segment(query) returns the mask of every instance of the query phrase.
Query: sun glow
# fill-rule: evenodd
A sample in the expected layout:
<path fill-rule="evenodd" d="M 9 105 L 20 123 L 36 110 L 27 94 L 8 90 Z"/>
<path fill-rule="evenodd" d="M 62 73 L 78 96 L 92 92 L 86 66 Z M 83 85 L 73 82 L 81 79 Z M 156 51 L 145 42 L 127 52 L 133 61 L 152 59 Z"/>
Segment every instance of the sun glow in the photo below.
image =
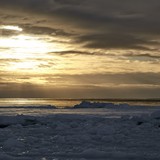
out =
<path fill-rule="evenodd" d="M 22 51 L 27 52 L 45 52 L 47 49 L 46 43 L 41 41 L 42 40 L 38 40 L 38 38 L 26 35 L 17 35 L 19 36 L 15 36 L 11 38 L 6 38 L 0 39 L 0 45 L 3 45 L 4 47 L 13 48 L 11 49 L 16 49 L 17 52 L 24 50 Z"/>
<path fill-rule="evenodd" d="M 3 48 L 8 48 L 8 50 L 6 51 L 2 51 L 5 52 L 5 53 L 1 55 L 1 57 L 6 58 L 26 59 L 27 58 L 40 58 L 44 56 L 49 50 L 50 48 L 49 44 L 42 40 L 40 40 L 38 39 L 40 38 L 27 35 L 17 35 L 19 36 L 14 36 L 10 38 L 0 38 L 0 47 L 3 46 Z"/>
<path fill-rule="evenodd" d="M 50 44 L 45 41 L 41 38 L 34 36 L 22 34 L 20 34 L 20 35 L 8 37 L 0 37 L 0 48 L 2 48 L 0 56 L 0 59 L 7 59 L 9 60 L 5 67 L 4 68 L 9 71 L 15 71 L 19 72 L 23 71 L 30 72 L 36 72 L 37 69 L 38 71 L 38 67 L 46 57 L 47 58 L 49 59 L 50 57 L 47 53 L 49 52 L 51 48 Z"/>
<path fill-rule="evenodd" d="M 3 26 L 0 26 L 0 29 L 8 30 L 19 31 L 20 32 L 24 30 L 18 26 L 5 25 L 1 25 Z"/>
<path fill-rule="evenodd" d="M 0 58 L 1 63 L 0 66 L 0 71 L 4 70 L 9 73 L 17 75 L 29 75 L 40 74 L 47 75 L 51 73 L 60 73 L 64 68 L 66 71 L 66 66 L 68 66 L 68 60 L 66 63 L 66 58 L 64 57 L 59 56 L 59 54 L 54 54 L 54 52 L 59 52 L 67 50 L 71 50 L 68 48 L 74 47 L 69 45 L 65 42 L 66 43 L 61 43 L 66 40 L 60 37 L 53 37 L 49 35 L 40 35 L 28 34 L 24 32 L 21 29 L 15 26 L 16 27 L 10 26 L 0 26 L 1 33 L 2 32 L 3 32 L 2 28 L 4 29 L 8 29 L 16 31 L 17 35 L 11 33 L 11 35 L 9 36 L 0 36 L 0 53 L 1 51 Z M 39 83 L 44 83 L 47 81 L 39 79 L 33 79 L 32 77 L 32 82 L 36 84 Z M 22 79 L 24 80 L 19 80 L 22 81 L 31 81 L 31 79 Z M 17 31 L 22 31 L 22 33 L 17 33 Z"/>
<path fill-rule="evenodd" d="M 23 62 L 12 63 L 13 66 L 12 69 L 33 69 L 39 64 L 37 62 L 31 61 L 21 61 Z"/>
<path fill-rule="evenodd" d="M 45 38 L 49 38 L 47 37 L 41 37 L 29 35 L 23 34 L 19 34 L 21 35 L 14 36 L 7 38 L 9 37 L 1 38 L 0 36 L 0 47 L 6 48 L 12 50 L 12 53 L 14 54 L 9 53 L 9 55 L 13 55 L 20 54 L 19 57 L 13 57 L 15 58 L 19 58 L 23 57 L 26 58 L 25 56 L 29 55 L 30 54 L 35 54 L 39 55 L 44 54 L 46 55 L 46 53 L 60 51 L 66 48 L 66 47 L 61 44 L 55 42 L 51 42 L 45 41 Z M 7 57 L 10 58 L 12 57 Z"/>

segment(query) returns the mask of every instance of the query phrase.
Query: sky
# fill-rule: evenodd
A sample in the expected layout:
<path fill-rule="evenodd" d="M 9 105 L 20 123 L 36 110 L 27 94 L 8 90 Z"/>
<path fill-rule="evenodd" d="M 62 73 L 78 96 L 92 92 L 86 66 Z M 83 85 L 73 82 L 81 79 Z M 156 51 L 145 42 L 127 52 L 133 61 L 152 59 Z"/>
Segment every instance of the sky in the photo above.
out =
<path fill-rule="evenodd" d="M 160 98 L 160 23 L 159 19 L 160 15 L 160 0 L 64 0 L 0 0 L 0 97 L 13 98 L 17 97 L 30 98 L 40 97 L 53 98 Z"/>

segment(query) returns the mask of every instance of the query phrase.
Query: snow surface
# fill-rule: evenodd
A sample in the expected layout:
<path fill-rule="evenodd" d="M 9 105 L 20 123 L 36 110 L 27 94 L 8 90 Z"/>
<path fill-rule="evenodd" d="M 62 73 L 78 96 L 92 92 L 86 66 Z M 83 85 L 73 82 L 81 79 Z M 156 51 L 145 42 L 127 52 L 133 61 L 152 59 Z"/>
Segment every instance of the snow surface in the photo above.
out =
<path fill-rule="evenodd" d="M 52 114 L 36 115 L 0 115 L 0 160 L 95 160 L 93 159 L 100 160 L 160 160 L 160 106 L 155 109 L 136 107 L 124 106 L 117 109 L 117 106 L 113 106 L 108 109 L 101 109 L 96 115 L 95 109 L 97 111 L 94 107 L 90 106 L 89 109 L 82 108 L 76 109 L 66 109 L 66 112 L 60 112 L 61 110 L 55 114 L 54 108 Z M 108 112 L 114 111 L 114 114 L 108 114 Z M 113 116 L 117 111 L 119 116 Z M 87 102 L 82 102 L 83 105 Z M 84 114 L 86 109 L 87 114 Z M 100 111 L 104 114 L 99 114 Z"/>

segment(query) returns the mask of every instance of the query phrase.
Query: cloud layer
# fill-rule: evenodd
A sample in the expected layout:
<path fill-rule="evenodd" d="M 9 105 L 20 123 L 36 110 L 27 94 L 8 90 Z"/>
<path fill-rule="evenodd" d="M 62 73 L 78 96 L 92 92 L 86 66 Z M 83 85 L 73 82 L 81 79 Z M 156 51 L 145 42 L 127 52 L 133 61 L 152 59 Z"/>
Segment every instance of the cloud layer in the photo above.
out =
<path fill-rule="evenodd" d="M 116 97 L 121 96 L 121 91 L 125 90 L 123 97 L 131 96 L 136 97 L 136 94 L 142 97 L 158 97 L 160 94 L 157 90 L 160 86 L 158 79 L 160 74 L 160 47 L 160 23 L 159 19 L 160 13 L 160 1 L 156 0 L 122 0 L 120 1 L 114 0 L 24 0 L 0 0 L 0 26 L 5 25 L 19 26 L 24 30 L 21 32 L 0 28 L 0 53 L 1 51 L 0 60 L 0 88 L 1 90 L 0 97 L 4 97 L 2 91 L 9 95 L 9 91 L 6 87 L 10 88 L 16 92 L 16 88 L 21 88 L 25 86 L 25 90 L 29 90 L 22 94 L 28 96 L 30 85 L 34 88 L 35 92 L 39 90 L 42 92 L 43 86 L 39 88 L 37 85 L 48 84 L 48 90 L 44 89 L 46 94 L 52 93 L 62 95 L 62 90 L 66 89 L 71 96 L 77 93 L 77 97 L 81 97 L 85 92 L 88 97 L 95 97 L 99 95 L 103 97 Z M 17 36 L 22 36 L 24 43 L 32 46 L 24 46 L 15 46 L 4 43 L 9 40 L 14 40 L 18 45 Z M 30 45 L 31 40 L 35 43 L 39 43 L 39 46 Z M 24 66 L 24 64 L 32 64 L 31 67 L 28 65 Z M 15 78 L 11 78 L 14 72 Z M 21 92 L 17 91 L 17 97 Z M 55 85 L 57 87 L 55 92 L 54 89 Z M 146 94 L 147 90 L 150 94 Z M 31 73 L 30 68 L 33 68 Z M 86 85 L 89 88 L 85 89 Z M 23 79 L 21 76 L 23 73 Z"/>

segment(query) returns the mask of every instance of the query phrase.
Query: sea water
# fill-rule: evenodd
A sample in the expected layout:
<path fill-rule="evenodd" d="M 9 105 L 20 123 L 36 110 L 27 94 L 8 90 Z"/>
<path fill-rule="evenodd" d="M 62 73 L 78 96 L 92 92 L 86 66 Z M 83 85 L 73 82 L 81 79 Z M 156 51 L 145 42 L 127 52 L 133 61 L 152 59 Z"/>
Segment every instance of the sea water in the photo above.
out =
<path fill-rule="evenodd" d="M 80 100 L 72 99 L 60 99 L 44 98 L 0 98 L 0 106 L 12 106 L 16 107 L 23 106 L 46 106 L 50 105 L 55 106 L 61 108 L 67 107 L 71 107 L 81 102 Z"/>
<path fill-rule="evenodd" d="M 97 109 L 99 108 L 93 109 L 82 109 L 70 110 L 72 109 L 74 105 L 81 103 L 84 99 L 61 99 L 43 98 L 0 98 L 0 115 L 15 115 L 19 114 L 36 115 L 56 114 L 60 113 L 65 114 L 92 114 L 101 114 L 116 115 L 120 115 L 124 114 L 119 112 L 108 109 Z M 86 101 L 95 102 L 101 102 L 119 104 L 123 104 L 123 103 L 131 105 L 146 106 L 150 106 L 152 109 L 152 106 L 160 106 L 160 101 L 158 100 L 126 100 L 118 99 L 120 100 L 114 99 L 86 99 Z M 59 109 L 53 109 L 55 108 L 51 106 L 55 106 Z M 139 112 L 145 112 L 145 110 L 144 109 Z M 133 110 L 132 113 L 133 115 Z"/>
<path fill-rule="evenodd" d="M 82 101 L 98 102 L 112 103 L 117 104 L 121 104 L 125 103 L 131 105 L 137 105 L 154 106 L 160 106 L 160 100 L 156 99 L 144 100 L 138 100 L 134 99 L 130 100 L 120 99 L 62 99 L 44 98 L 0 98 L 0 106 L 12 106 L 16 107 L 17 106 L 45 106 L 50 105 L 55 106 L 59 108 L 72 107 L 77 104 L 78 104 Z"/>

